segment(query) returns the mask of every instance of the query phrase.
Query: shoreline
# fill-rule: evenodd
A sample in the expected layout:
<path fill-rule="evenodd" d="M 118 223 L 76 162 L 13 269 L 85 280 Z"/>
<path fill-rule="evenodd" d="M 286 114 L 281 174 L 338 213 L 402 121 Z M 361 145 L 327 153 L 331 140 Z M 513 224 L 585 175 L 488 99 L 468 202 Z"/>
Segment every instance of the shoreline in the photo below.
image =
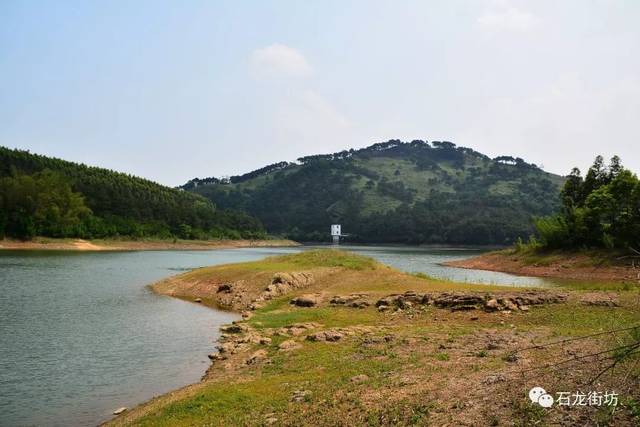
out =
<path fill-rule="evenodd" d="M 130 421 L 135 420 L 154 410 L 193 394 L 207 385 L 208 376 L 218 367 L 210 356 L 210 362 L 198 382 L 190 383 L 178 388 L 156 396 L 152 398 L 136 404 L 130 408 L 126 408 L 124 412 L 118 414 L 114 413 L 107 419 L 99 423 L 99 427 L 127 425 Z M 241 317 L 230 324 L 231 325 L 244 321 L 247 312 L 240 307 L 229 305 L 224 307 L 217 298 L 200 298 L 198 292 L 175 292 L 174 287 L 179 287 L 183 283 L 180 278 L 189 273 L 179 273 L 146 285 L 154 294 L 176 299 L 203 306 L 211 310 L 225 311 L 236 314 Z M 220 337 L 212 343 L 214 348 L 223 342 L 222 328 L 229 325 L 223 325 L 218 329 L 221 333 Z M 294 245 L 277 245 L 273 247 L 301 246 L 301 244 L 291 241 Z M 208 269 L 215 268 L 216 266 L 202 267 Z"/>
<path fill-rule="evenodd" d="M 546 254 L 518 253 L 511 250 L 504 250 L 495 252 L 490 252 L 466 259 L 446 262 L 441 265 L 452 267 L 500 272 L 518 275 L 577 281 L 616 282 L 640 284 L 640 268 L 634 268 L 630 265 L 618 264 L 612 264 L 610 259 L 599 259 L 594 256 L 583 253 L 566 253 L 554 252 Z"/>
<path fill-rule="evenodd" d="M 37 238 L 31 241 L 22 241 L 5 239 L 0 241 L 0 251 L 7 250 L 27 251 L 34 250 L 75 251 L 85 252 L 120 251 L 187 250 L 204 250 L 261 247 L 293 247 L 300 246 L 300 243 L 285 239 L 263 240 L 250 240 L 246 239 L 234 240 L 211 240 L 207 241 L 197 240 L 178 240 L 174 241 L 166 240 L 115 240 L 103 239 L 97 240 L 69 239 Z"/>
<path fill-rule="evenodd" d="M 320 425 L 328 419 L 359 421 L 386 408 L 403 412 L 405 400 L 395 400 L 389 396 L 414 396 L 432 395 L 432 370 L 436 371 L 451 393 L 438 398 L 447 403 L 473 383 L 480 394 L 490 388 L 504 398 L 516 395 L 524 385 L 512 376 L 513 363 L 529 366 L 537 360 L 532 354 L 511 359 L 507 357 L 513 349 L 572 335 L 593 333 L 595 329 L 581 320 L 599 318 L 598 327 L 605 325 L 611 310 L 634 313 L 633 306 L 638 303 L 629 293 L 593 291 L 584 293 L 566 288 L 557 291 L 512 289 L 496 286 L 461 284 L 453 293 L 449 282 L 415 277 L 363 257 L 321 250 L 244 263 L 205 267 L 158 281 L 150 286 L 155 293 L 241 314 L 243 319 L 221 328 L 223 334 L 214 353 L 208 356 L 212 361 L 201 380 L 136 405 L 102 424 L 107 426 L 144 425 L 200 425 L 212 421 L 241 421 L 245 425 L 298 424 L 302 419 Z M 341 390 L 368 396 L 367 385 L 372 380 L 384 382 L 383 392 L 391 394 L 373 396 L 369 407 L 361 408 L 363 419 L 344 408 L 324 406 L 328 398 Z M 486 414 L 463 407 L 450 410 L 477 425 L 486 424 Z M 436 424 L 450 420 L 448 411 L 442 414 L 434 412 L 427 418 Z M 464 384 L 446 373 L 469 368 Z M 553 319 L 558 315 L 574 319 L 571 325 L 558 325 Z M 518 401 L 504 419 L 522 415 Z M 603 343 L 595 341 L 587 343 L 591 351 L 601 351 Z M 409 407 L 404 422 L 415 416 L 415 408 Z M 479 300 L 482 307 L 463 305 L 475 299 Z M 364 353 L 377 355 L 376 359 L 358 357 Z M 424 321 L 436 328 L 424 329 Z M 459 310 L 448 303 L 463 304 Z M 554 377 L 547 377 L 545 383 L 554 382 Z M 262 400 L 265 391 L 272 397 Z M 539 326 L 530 329 L 531 322 Z"/>

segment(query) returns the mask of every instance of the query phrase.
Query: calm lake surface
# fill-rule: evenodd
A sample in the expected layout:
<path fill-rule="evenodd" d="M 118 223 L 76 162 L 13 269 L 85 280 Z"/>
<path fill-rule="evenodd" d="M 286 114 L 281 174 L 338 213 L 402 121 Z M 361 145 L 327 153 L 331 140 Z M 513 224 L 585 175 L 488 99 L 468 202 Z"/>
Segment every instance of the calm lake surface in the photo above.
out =
<path fill-rule="evenodd" d="M 196 304 L 154 294 L 145 286 L 160 279 L 197 267 L 260 259 L 266 256 L 296 252 L 310 247 L 297 248 L 269 248 L 185 251 L 101 252 L 97 253 L 0 251 L 0 426 L 92 426 L 111 417 L 112 410 L 122 406 L 131 407 L 155 396 L 199 380 L 209 364 L 207 356 L 219 335 L 218 327 L 240 317 L 232 313 L 213 310 Z M 435 277 L 480 283 L 522 286 L 554 286 L 550 281 L 490 272 L 442 267 L 439 263 L 480 254 L 478 250 L 359 246 L 340 246 L 410 272 L 422 272 Z"/>

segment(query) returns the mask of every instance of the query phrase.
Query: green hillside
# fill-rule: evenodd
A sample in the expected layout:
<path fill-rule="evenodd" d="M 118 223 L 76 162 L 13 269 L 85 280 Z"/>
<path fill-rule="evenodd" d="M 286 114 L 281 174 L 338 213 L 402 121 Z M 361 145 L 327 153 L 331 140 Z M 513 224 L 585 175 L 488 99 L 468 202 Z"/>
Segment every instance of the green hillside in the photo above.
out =
<path fill-rule="evenodd" d="M 219 238 L 251 238 L 264 236 L 264 229 L 258 220 L 243 213 L 219 210 L 209 200 L 192 193 L 163 186 L 148 180 L 113 171 L 33 154 L 28 152 L 0 147 L 0 236 L 27 238 L 35 236 L 96 238 L 120 236 L 196 239 Z"/>
<path fill-rule="evenodd" d="M 562 177 L 547 173 L 521 159 L 504 156 L 492 159 L 469 148 L 457 147 L 449 142 L 414 141 L 410 143 L 393 140 L 362 149 L 300 158 L 297 163 L 278 162 L 247 174 L 224 179 L 210 178 L 190 180 L 183 188 L 206 197 L 222 207 L 242 210 L 260 218 L 269 232 L 285 234 L 294 239 L 312 241 L 327 241 L 329 225 L 334 222 L 341 223 L 350 240 L 359 242 L 509 244 L 519 237 L 526 238 L 532 231 L 532 217 L 551 214 L 559 208 L 558 192 L 564 181 Z"/>

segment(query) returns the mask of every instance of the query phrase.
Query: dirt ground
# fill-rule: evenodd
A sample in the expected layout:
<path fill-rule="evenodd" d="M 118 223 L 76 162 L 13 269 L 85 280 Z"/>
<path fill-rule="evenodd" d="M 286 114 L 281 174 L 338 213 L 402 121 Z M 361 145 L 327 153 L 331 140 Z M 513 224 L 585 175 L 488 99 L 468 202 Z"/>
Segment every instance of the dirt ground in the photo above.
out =
<path fill-rule="evenodd" d="M 640 284 L 640 261 L 635 262 L 622 260 L 613 263 L 595 259 L 583 254 L 553 254 L 537 256 L 532 256 L 525 254 L 519 254 L 508 250 L 506 251 L 494 252 L 463 260 L 447 262 L 446 265 L 455 267 L 503 272 L 521 275 L 578 280 L 605 281 L 615 281 Z"/>

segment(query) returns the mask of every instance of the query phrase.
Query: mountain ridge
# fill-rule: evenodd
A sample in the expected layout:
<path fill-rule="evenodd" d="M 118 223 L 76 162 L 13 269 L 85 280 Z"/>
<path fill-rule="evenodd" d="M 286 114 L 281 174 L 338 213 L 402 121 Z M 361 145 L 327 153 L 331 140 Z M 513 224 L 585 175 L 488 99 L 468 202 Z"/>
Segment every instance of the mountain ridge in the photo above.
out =
<path fill-rule="evenodd" d="M 203 195 L 221 207 L 244 211 L 259 218 L 270 232 L 280 233 L 302 241 L 325 241 L 329 223 L 340 222 L 355 242 L 398 243 L 445 243 L 510 244 L 519 237 L 526 238 L 532 231 L 531 217 L 551 214 L 559 208 L 558 194 L 565 178 L 545 171 L 519 157 L 503 156 L 492 158 L 470 148 L 457 146 L 450 141 L 417 141 L 405 142 L 395 139 L 358 149 L 343 150 L 335 153 L 299 157 L 297 162 L 277 162 L 244 174 L 223 178 L 194 178 L 180 188 Z"/>

